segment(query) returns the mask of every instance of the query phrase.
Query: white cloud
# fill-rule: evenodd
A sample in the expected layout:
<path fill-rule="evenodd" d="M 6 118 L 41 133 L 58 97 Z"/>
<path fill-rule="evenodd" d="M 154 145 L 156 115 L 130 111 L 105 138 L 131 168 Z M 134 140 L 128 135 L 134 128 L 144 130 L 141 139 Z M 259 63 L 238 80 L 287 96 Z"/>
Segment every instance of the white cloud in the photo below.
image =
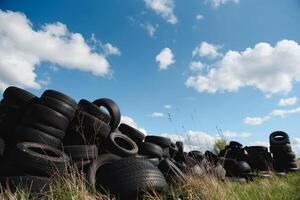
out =
<path fill-rule="evenodd" d="M 250 125 L 260 125 L 264 123 L 265 122 L 271 118 L 268 116 L 264 116 L 266 117 L 247 117 L 244 119 L 244 123 Z"/>
<path fill-rule="evenodd" d="M 237 3 L 235 4 L 239 3 L 239 0 L 205 0 L 206 3 L 210 3 L 213 7 L 218 7 L 223 4 L 225 4 L 230 2 Z"/>
<path fill-rule="evenodd" d="M 287 115 L 300 113 L 300 107 L 298 107 L 294 109 L 289 109 L 283 110 L 285 109 L 278 109 L 274 110 L 269 114 L 272 116 L 277 116 L 286 117 Z"/>
<path fill-rule="evenodd" d="M 150 37 L 154 37 L 156 31 L 158 26 L 157 24 L 155 25 L 153 25 L 149 23 L 145 24 L 142 24 L 140 25 L 141 27 L 146 29 L 147 32 Z"/>
<path fill-rule="evenodd" d="M 199 55 L 201 57 L 207 57 L 211 59 L 214 59 L 220 56 L 222 56 L 222 54 L 217 51 L 222 48 L 222 46 L 213 44 L 210 44 L 206 42 L 202 42 L 193 50 L 192 55 L 194 56 Z"/>
<path fill-rule="evenodd" d="M 200 20 L 204 19 L 204 16 L 200 14 L 196 15 L 196 20 L 200 21 Z"/>
<path fill-rule="evenodd" d="M 115 47 L 111 44 L 109 43 L 107 43 L 103 45 L 104 50 L 107 56 L 108 55 L 121 55 L 121 54 L 120 50 L 116 47 Z"/>
<path fill-rule="evenodd" d="M 163 113 L 159 112 L 154 112 L 149 116 L 156 117 L 164 117 L 165 115 Z"/>
<path fill-rule="evenodd" d="M 167 104 L 163 106 L 165 107 L 163 108 L 170 109 L 172 108 L 172 105 Z"/>
<path fill-rule="evenodd" d="M 174 63 L 175 63 L 174 56 L 171 49 L 167 48 L 165 48 L 156 56 L 156 60 L 159 64 L 159 69 L 162 70 L 167 70 L 170 65 Z"/>
<path fill-rule="evenodd" d="M 285 106 L 294 105 L 297 101 L 297 97 L 292 97 L 290 98 L 280 99 L 279 103 L 277 104 L 280 106 Z"/>
<path fill-rule="evenodd" d="M 251 136 L 252 134 L 248 132 L 239 132 L 229 131 L 225 131 L 221 133 L 223 134 L 222 135 L 227 138 L 234 138 L 232 137 L 236 138 L 238 137 L 241 138 L 246 138 Z"/>
<path fill-rule="evenodd" d="M 159 15 L 161 15 L 167 22 L 172 24 L 176 24 L 178 20 L 174 14 L 174 10 L 175 6 L 174 0 L 144 0 L 146 4 L 146 6 L 150 8 L 154 11 Z"/>
<path fill-rule="evenodd" d="M 204 64 L 200 61 L 192 61 L 190 64 L 190 70 L 195 71 L 201 71 L 205 66 L 205 64 Z"/>
<path fill-rule="evenodd" d="M 37 79 L 37 75 L 35 72 L 35 67 L 43 61 L 47 61 L 69 69 L 75 69 L 83 71 L 90 72 L 94 75 L 99 76 L 104 76 L 110 74 L 109 64 L 105 57 L 99 53 L 93 52 L 86 42 L 81 34 L 69 32 L 69 31 L 65 25 L 59 22 L 51 24 L 47 24 L 38 29 L 33 29 L 32 23 L 30 21 L 24 14 L 18 12 L 6 11 L 0 10 L 0 86 L 0 90 L 3 90 L 10 85 L 16 85 L 20 87 L 40 89 L 41 85 Z"/>
<path fill-rule="evenodd" d="M 292 149 L 296 154 L 299 159 L 300 155 L 300 138 L 295 137 L 292 141 Z"/>
<path fill-rule="evenodd" d="M 300 45 L 294 41 L 288 40 L 281 40 L 273 47 L 267 43 L 259 43 L 253 48 L 247 48 L 244 52 L 228 51 L 222 59 L 216 63 L 215 67 L 209 70 L 209 71 L 206 75 L 198 74 L 199 75 L 189 77 L 185 83 L 187 87 L 191 87 L 200 92 L 207 92 L 212 93 L 228 91 L 229 92 L 238 91 L 240 88 L 249 86 L 257 88 L 267 95 L 270 95 L 278 93 L 288 93 L 292 88 L 294 82 L 300 82 Z"/>
<path fill-rule="evenodd" d="M 134 128 L 135 128 L 145 134 L 147 134 L 147 131 L 143 128 L 139 127 L 137 123 L 135 122 L 133 118 L 126 116 L 121 116 L 121 123 L 123 123 L 133 127 Z"/>
<path fill-rule="evenodd" d="M 247 146 L 262 146 L 269 147 L 270 146 L 269 142 L 263 141 L 256 141 L 251 143 Z"/>

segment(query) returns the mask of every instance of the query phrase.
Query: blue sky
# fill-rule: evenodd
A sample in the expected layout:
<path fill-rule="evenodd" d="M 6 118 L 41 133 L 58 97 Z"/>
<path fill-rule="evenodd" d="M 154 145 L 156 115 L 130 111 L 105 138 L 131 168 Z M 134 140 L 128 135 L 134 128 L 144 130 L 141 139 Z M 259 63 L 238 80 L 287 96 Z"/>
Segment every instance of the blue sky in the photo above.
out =
<path fill-rule="evenodd" d="M 146 130 L 148 134 L 164 134 L 176 139 L 176 135 L 189 135 L 191 146 L 204 146 L 212 143 L 218 132 L 216 127 L 222 130 L 228 140 L 237 140 L 246 145 L 253 144 L 265 144 L 271 131 L 277 130 L 287 131 L 292 139 L 295 151 L 300 152 L 300 125 L 299 121 L 300 107 L 298 102 L 300 85 L 300 37 L 299 33 L 300 21 L 300 2 L 296 0 L 283 1 L 279 0 L 192 0 L 188 1 L 172 0 L 135 0 L 125 1 L 119 0 L 101 1 L 97 0 L 75 1 L 1 0 L 0 5 L 0 60 L 6 60 L 0 64 L 0 70 L 4 73 L 0 78 L 0 91 L 9 85 L 19 85 L 38 95 L 48 88 L 60 90 L 79 100 L 83 98 L 91 100 L 102 97 L 112 98 L 118 103 L 125 121 Z"/>

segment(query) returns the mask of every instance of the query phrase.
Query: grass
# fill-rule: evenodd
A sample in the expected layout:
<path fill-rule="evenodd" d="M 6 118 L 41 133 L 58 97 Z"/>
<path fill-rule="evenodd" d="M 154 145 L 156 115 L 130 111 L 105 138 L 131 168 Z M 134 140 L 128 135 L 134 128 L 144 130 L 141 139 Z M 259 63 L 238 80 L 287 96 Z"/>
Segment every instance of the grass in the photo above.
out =
<path fill-rule="evenodd" d="M 171 186 L 165 193 L 160 196 L 145 197 L 144 200 L 168 200 L 175 199 L 198 200 L 283 200 L 281 199 L 290 200 L 300 200 L 300 173 L 292 173 L 284 177 L 274 177 L 270 179 L 258 179 L 252 182 L 242 184 L 240 183 L 229 181 L 221 182 L 217 180 L 212 176 L 198 177 L 189 176 L 183 185 Z M 84 177 L 78 173 L 72 173 L 67 177 L 61 178 L 52 182 L 50 192 L 36 196 L 32 196 L 29 192 L 19 187 L 15 193 L 8 191 L 1 192 L 0 199 L 17 200 L 38 199 L 61 200 L 71 199 L 72 200 L 110 200 L 115 198 L 100 194 L 94 191 L 86 185 Z M 297 161 L 300 165 L 300 160 Z"/>

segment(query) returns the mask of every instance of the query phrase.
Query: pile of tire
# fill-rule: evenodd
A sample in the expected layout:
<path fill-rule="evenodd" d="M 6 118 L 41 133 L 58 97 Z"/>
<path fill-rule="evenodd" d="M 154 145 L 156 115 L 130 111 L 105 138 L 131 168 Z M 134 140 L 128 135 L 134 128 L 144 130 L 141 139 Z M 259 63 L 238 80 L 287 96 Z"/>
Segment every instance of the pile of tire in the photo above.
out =
<path fill-rule="evenodd" d="M 273 155 L 273 161 L 274 169 L 279 172 L 291 172 L 298 171 L 296 160 L 296 156 L 294 152 L 293 152 L 290 144 L 290 140 L 288 134 L 282 131 L 275 131 L 269 136 L 270 148 L 270 150 Z"/>
<path fill-rule="evenodd" d="M 164 191 L 169 184 L 185 181 L 186 174 L 191 173 L 200 176 L 211 171 L 217 172 L 219 178 L 224 179 L 225 173 L 223 166 L 207 161 L 213 157 L 209 153 L 205 155 L 198 151 L 184 152 L 183 142 L 172 142 L 170 138 L 151 135 L 146 136 L 138 130 L 124 123 L 120 124 L 121 116 L 120 109 L 113 100 L 105 98 L 97 99 L 93 102 L 83 99 L 78 102 L 66 95 L 54 90 L 45 90 L 39 98 L 28 91 L 15 87 L 9 87 L 4 91 L 0 106 L 0 182 L 3 188 L 9 187 L 12 191 L 19 185 L 29 189 L 33 193 L 47 192 L 50 188 L 50 178 L 67 175 L 75 167 L 85 176 L 88 184 L 94 189 L 100 192 L 108 191 L 120 199 L 134 199 L 138 196 L 155 191 L 157 193 Z"/>

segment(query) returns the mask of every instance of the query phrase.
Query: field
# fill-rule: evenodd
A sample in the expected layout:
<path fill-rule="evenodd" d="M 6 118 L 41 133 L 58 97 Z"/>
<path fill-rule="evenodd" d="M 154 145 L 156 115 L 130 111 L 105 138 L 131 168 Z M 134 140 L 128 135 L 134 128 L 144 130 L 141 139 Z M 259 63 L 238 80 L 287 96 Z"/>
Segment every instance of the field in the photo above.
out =
<path fill-rule="evenodd" d="M 252 182 L 246 183 L 239 183 L 230 181 L 220 182 L 210 176 L 202 177 L 188 177 L 187 182 L 183 185 L 171 186 L 166 192 L 166 193 L 160 196 L 145 197 L 144 200 L 195 200 L 300 200 L 300 172 L 298 173 L 292 173 L 285 177 L 280 177 L 274 176 L 270 179 L 257 179 Z M 69 177 L 65 178 L 58 182 L 53 183 L 50 193 L 41 195 L 46 197 L 50 200 L 68 199 L 77 200 L 92 200 L 96 199 L 103 200 L 115 199 L 93 192 L 92 190 L 85 186 L 83 177 L 74 174 Z M 27 192 L 19 188 L 15 194 L 7 191 L 0 193 L 0 199 L 5 199 L 14 200 L 19 199 L 23 200 L 28 199 L 41 199 L 41 196 L 32 197 L 29 192 Z M 300 165 L 300 159 L 297 160 L 299 167 Z"/>

